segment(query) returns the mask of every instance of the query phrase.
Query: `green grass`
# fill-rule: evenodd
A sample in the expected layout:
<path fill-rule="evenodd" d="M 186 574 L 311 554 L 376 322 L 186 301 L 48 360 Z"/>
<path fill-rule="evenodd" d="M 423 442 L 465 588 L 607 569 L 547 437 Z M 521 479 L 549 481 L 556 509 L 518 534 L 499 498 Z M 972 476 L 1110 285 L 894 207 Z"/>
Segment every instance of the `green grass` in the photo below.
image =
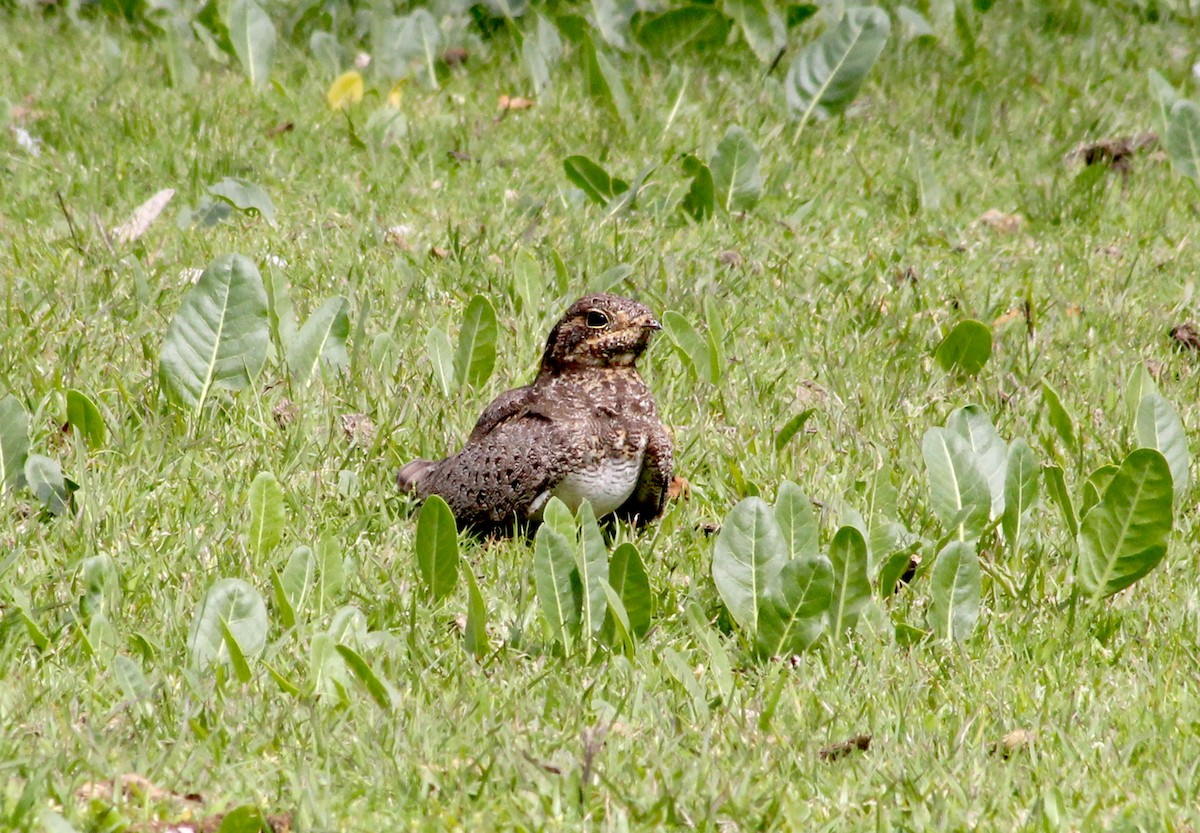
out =
<path fill-rule="evenodd" d="M 351 111 L 365 150 L 322 98 L 331 79 L 302 51 L 282 45 L 269 88 L 254 93 L 236 70 L 207 63 L 194 90 L 170 89 L 155 44 L 102 19 L 78 27 L 17 11 L 1 13 L 0 92 L 35 111 L 19 123 L 43 143 L 35 159 L 0 132 L 0 393 L 15 393 L 30 414 L 32 450 L 57 458 L 79 487 L 76 516 L 44 519 L 28 491 L 0 501 L 0 827 L 40 830 L 42 809 L 55 808 L 80 830 L 116 829 L 164 810 L 134 801 L 106 820 L 73 795 L 81 785 L 135 772 L 172 791 L 203 794 L 210 812 L 247 803 L 294 814 L 296 830 L 651 828 L 1186 830 L 1199 824 L 1200 702 L 1196 498 L 1184 500 L 1165 564 L 1097 609 L 1066 605 L 1072 544 L 1051 506 L 1039 511 L 1018 575 L 1039 571 L 1028 597 L 1013 598 L 985 576 L 981 624 L 964 644 L 899 644 L 888 627 L 785 661 L 759 663 L 727 623 L 710 576 L 712 540 L 696 527 L 718 522 L 740 498 L 792 478 L 820 502 L 828 542 L 843 501 L 882 464 L 894 469 L 904 524 L 935 540 L 919 438 L 956 406 L 982 403 L 1005 438 L 1028 437 L 1043 463 L 1061 455 L 1040 415 L 1043 378 L 1059 390 L 1081 429 L 1082 453 L 1063 459 L 1070 484 L 1133 447 L 1121 393 L 1135 362 L 1158 362 L 1158 386 L 1193 431 L 1200 422 L 1196 355 L 1173 351 L 1167 329 L 1196 315 L 1196 188 L 1150 152 L 1136 156 L 1132 173 L 1085 185 L 1064 158 L 1079 142 L 1159 129 L 1144 73 L 1154 67 L 1191 95 L 1198 28 L 1176 18 L 1152 25 L 1123 9 L 1083 3 L 1083 23 L 1071 28 L 1027 2 L 980 16 L 979 54 L 961 61 L 951 33 L 940 47 L 890 41 L 848 118 L 809 124 L 797 139 L 783 103 L 782 69 L 767 78 L 742 55 L 624 66 L 637 106 L 629 131 L 581 97 L 578 70 L 567 62 L 535 108 L 497 119 L 497 96 L 529 93 L 509 45 L 482 47 L 435 92 L 410 83 L 402 105 L 408 135 L 398 147 L 379 148 L 364 127 L 378 96 Z M 416 587 L 412 506 L 394 489 L 400 462 L 455 449 L 492 396 L 531 377 L 549 325 L 607 269 L 624 261 L 636 270 L 621 290 L 703 326 L 706 299 L 723 323 L 729 365 L 718 385 L 699 384 L 661 337 L 643 367 L 677 440 L 677 466 L 694 490 L 657 525 L 636 536 L 655 591 L 655 625 L 634 658 L 562 659 L 544 641 L 534 599 L 530 543 L 463 544 L 488 606 L 494 654 L 478 664 L 461 647 L 465 588 L 433 608 Z M 281 258 L 301 319 L 334 293 L 351 298 L 352 372 L 294 391 L 274 359 L 258 385 L 197 421 L 177 416 L 160 400 L 157 354 L 192 270 L 232 251 Z M 219 577 L 241 577 L 269 596 L 269 570 L 328 532 L 348 558 L 345 592 L 289 635 L 274 620 L 265 659 L 303 689 L 310 678 L 310 643 L 343 604 L 360 610 L 364 655 L 398 693 L 395 709 L 383 711 L 352 678 L 345 692 L 288 696 L 255 659 L 249 684 L 188 670 L 187 631 L 204 590 Z M 663 206 L 686 188 L 677 159 L 685 151 L 709 157 L 729 124 L 741 124 L 762 148 L 766 195 L 748 215 L 693 225 Z M 488 295 L 501 317 L 497 370 L 484 388 L 444 398 L 424 354 L 428 327 L 454 332 L 472 295 Z M 990 322 L 1029 299 L 1035 320 L 996 327 L 994 355 L 977 380 L 955 382 L 931 358 L 947 328 L 967 316 Z M 580 152 L 627 179 L 657 164 L 638 210 L 612 219 L 572 196 L 560 160 Z M 177 229 L 173 219 L 225 175 L 259 183 L 276 204 L 276 226 L 245 216 L 211 229 Z M 247 491 L 258 471 L 277 475 L 289 503 L 284 543 L 264 560 L 247 553 Z M 77 622 L 84 558 L 111 556 L 121 587 L 107 607 L 113 642 L 89 647 Z M 89 393 L 107 414 L 108 445 L 90 452 L 60 431 L 69 387 Z M 163 217 L 138 244 L 110 248 L 102 235 L 163 187 L 179 191 Z M 548 281 L 544 307 L 521 311 L 513 300 L 512 267 L 519 253 L 531 252 Z M 916 135 L 944 192 L 937 211 L 918 205 L 910 147 Z M 883 611 L 920 626 L 929 583 L 919 581 Z M 151 692 L 132 699 L 113 669 L 118 653 L 139 663 Z M 869 752 L 826 763 L 817 750 L 862 733 L 874 736 Z M 774 432 L 807 406 L 815 429 L 775 452 Z M 348 442 L 339 419 L 365 412 L 379 429 L 365 446 Z M 999 234 L 978 221 L 988 208 L 1024 217 L 1019 233 Z M 1007 759 L 988 748 L 1018 727 L 1037 739 Z M 14 604 L 22 591 L 48 644 L 39 651 Z M 286 396 L 299 403 L 299 420 L 281 430 L 270 411 Z M 388 241 L 387 229 L 407 225 L 409 250 Z"/>

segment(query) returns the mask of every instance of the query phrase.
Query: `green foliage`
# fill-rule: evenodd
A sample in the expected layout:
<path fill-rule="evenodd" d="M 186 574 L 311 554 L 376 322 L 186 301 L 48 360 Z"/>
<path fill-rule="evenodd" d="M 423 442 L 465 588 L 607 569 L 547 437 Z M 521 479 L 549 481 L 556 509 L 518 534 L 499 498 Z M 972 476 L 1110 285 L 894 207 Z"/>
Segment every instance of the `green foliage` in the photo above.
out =
<path fill-rule="evenodd" d="M 854 527 L 846 526 L 838 530 L 830 546 L 829 559 L 832 569 L 832 599 L 828 609 L 828 617 L 831 632 L 836 635 L 854 627 L 870 602 L 871 588 L 868 576 L 867 546 L 861 532 Z"/>
<path fill-rule="evenodd" d="M 308 381 L 322 360 L 330 367 L 342 370 L 348 367 L 349 359 L 346 346 L 349 333 L 349 301 L 343 297 L 335 297 L 324 302 L 286 344 L 286 362 L 293 382 L 302 384 Z"/>
<path fill-rule="evenodd" d="M 208 589 L 195 612 L 188 641 L 188 651 L 192 665 L 198 672 L 204 672 L 215 664 L 236 661 L 229 648 L 233 646 L 239 658 L 256 655 L 266 647 L 267 615 L 263 598 L 251 585 L 241 579 L 225 578 L 217 581 Z"/>
<path fill-rule="evenodd" d="M 67 424 L 76 430 L 92 449 L 103 447 L 107 434 L 107 428 L 98 408 L 86 394 L 76 390 L 68 390 L 66 394 Z M 0 413 L 0 421 L 4 418 Z M 1 483 L 4 477 L 0 477 Z"/>
<path fill-rule="evenodd" d="M 980 567 L 974 544 L 962 541 L 955 541 L 950 543 L 938 553 L 931 573 L 931 596 L 928 617 L 928 623 L 935 636 L 944 639 L 964 639 L 973 632 L 979 615 L 982 590 Z"/>
<path fill-rule="evenodd" d="M 250 522 L 248 534 L 248 548 L 253 556 L 262 559 L 269 555 L 281 540 L 285 521 L 285 512 L 283 491 L 274 475 L 268 472 L 260 472 L 251 483 L 249 494 Z"/>
<path fill-rule="evenodd" d="M 453 362 L 455 380 L 458 386 L 467 385 L 479 387 L 486 383 L 493 371 L 496 357 L 497 323 L 496 312 L 490 301 L 482 295 L 474 295 L 465 310 Z"/>
<path fill-rule="evenodd" d="M 931 507 L 943 525 L 963 541 L 978 540 L 990 520 L 992 500 L 987 478 L 981 469 L 980 462 L 970 443 L 955 432 L 944 428 L 930 428 L 925 433 L 922 445 L 931 497 Z"/>
<path fill-rule="evenodd" d="M 728 211 L 732 212 L 749 210 L 760 200 L 763 189 L 763 182 L 759 167 L 761 151 L 741 127 L 730 126 L 719 144 L 709 166 L 717 202 Z"/>
<path fill-rule="evenodd" d="M 1169 113 L 1165 143 L 1168 155 L 1172 164 L 1180 174 L 1200 184 L 1200 105 L 1185 99 L 1173 102 Z"/>
<path fill-rule="evenodd" d="M 977 375 L 988 362 L 992 351 L 992 333 L 985 323 L 973 320 L 964 320 L 955 325 L 935 349 L 934 356 L 939 365 L 947 372 L 971 376 Z"/>
<path fill-rule="evenodd" d="M 5 490 L 17 490 L 25 485 L 24 469 L 29 450 L 28 420 L 24 407 L 16 397 L 11 394 L 0 400 L 0 486 Z"/>
<path fill-rule="evenodd" d="M 414 548 L 419 576 L 433 602 L 439 602 L 453 591 L 457 582 L 459 555 L 456 523 L 451 509 L 441 497 L 432 494 L 423 504 L 418 516 Z"/>
<path fill-rule="evenodd" d="M 244 72 L 254 87 L 262 87 L 266 85 L 274 53 L 276 38 L 275 27 L 269 16 L 255 0 L 233 0 L 229 7 L 227 26 L 234 52 L 242 66 Z"/>
<path fill-rule="evenodd" d="M 791 63 L 786 82 L 787 104 L 793 116 L 797 118 L 801 127 L 812 118 L 827 118 L 843 111 L 853 100 L 883 49 L 890 31 L 890 20 L 886 12 L 876 7 L 853 7 L 847 9 L 840 22 L 802 50 Z"/>
<path fill-rule="evenodd" d="M 761 603 L 787 561 L 787 545 L 770 506 L 760 498 L 752 497 L 740 501 L 726 517 L 718 534 L 713 551 L 712 576 L 722 600 L 735 622 L 751 636 L 756 631 Z"/>
<path fill-rule="evenodd" d="M 213 261 L 185 296 L 166 335 L 160 355 L 159 380 L 169 400 L 199 413 L 214 391 L 219 389 L 238 390 L 245 388 L 258 374 L 266 360 L 268 337 L 266 294 L 259 272 L 252 262 L 240 255 L 224 255 Z"/>

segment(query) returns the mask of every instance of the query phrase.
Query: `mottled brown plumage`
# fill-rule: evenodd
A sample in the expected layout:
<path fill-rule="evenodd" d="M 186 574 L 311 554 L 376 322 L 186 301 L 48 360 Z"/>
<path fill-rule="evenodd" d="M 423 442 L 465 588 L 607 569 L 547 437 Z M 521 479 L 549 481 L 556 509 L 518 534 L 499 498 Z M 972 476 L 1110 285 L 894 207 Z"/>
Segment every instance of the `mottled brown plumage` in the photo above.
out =
<path fill-rule="evenodd" d="M 660 516 L 672 477 L 672 442 L 658 415 L 654 399 L 636 369 L 636 361 L 660 326 L 647 306 L 610 294 L 593 294 L 576 301 L 550 332 L 537 376 L 532 384 L 502 393 L 483 412 L 461 452 L 440 461 L 414 460 L 399 470 L 398 485 L 423 499 L 437 493 L 450 505 L 460 526 L 487 533 L 505 533 L 539 522 L 546 502 L 555 495 L 574 510 L 587 498 L 599 518 L 611 514 L 640 526 Z"/>

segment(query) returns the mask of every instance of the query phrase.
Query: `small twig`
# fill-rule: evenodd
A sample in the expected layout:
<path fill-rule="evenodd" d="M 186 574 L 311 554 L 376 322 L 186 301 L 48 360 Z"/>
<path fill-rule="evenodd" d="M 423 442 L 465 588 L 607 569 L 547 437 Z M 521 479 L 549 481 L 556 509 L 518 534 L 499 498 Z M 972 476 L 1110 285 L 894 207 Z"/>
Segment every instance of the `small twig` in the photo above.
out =
<path fill-rule="evenodd" d="M 89 254 L 80 242 L 78 231 L 68 208 L 60 191 L 56 190 L 55 192 L 58 203 L 63 214 L 67 222 L 71 235 L 75 250 L 80 254 L 86 257 Z"/>

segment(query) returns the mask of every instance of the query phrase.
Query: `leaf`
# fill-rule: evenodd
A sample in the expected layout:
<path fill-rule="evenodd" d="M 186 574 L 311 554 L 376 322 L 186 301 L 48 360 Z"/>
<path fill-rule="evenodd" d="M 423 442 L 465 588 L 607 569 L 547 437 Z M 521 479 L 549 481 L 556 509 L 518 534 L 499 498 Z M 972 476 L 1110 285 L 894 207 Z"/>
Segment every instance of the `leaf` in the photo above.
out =
<path fill-rule="evenodd" d="M 1077 538 L 1079 549 L 1076 571 L 1076 578 L 1082 591 L 1094 600 L 1113 594 L 1131 585 L 1151 571 L 1166 554 L 1167 540 L 1172 527 L 1172 504 L 1174 495 L 1169 464 L 1162 454 L 1155 449 L 1143 448 L 1134 451 L 1125 458 L 1100 501 L 1082 521 Z"/>
<path fill-rule="evenodd" d="M 266 192 L 256 184 L 240 178 L 226 178 L 208 187 L 208 192 L 245 213 L 254 212 L 273 224 L 275 211 L 274 206 Z"/>
<path fill-rule="evenodd" d="M 986 364 L 992 352 L 992 333 L 986 324 L 976 320 L 965 320 L 958 323 L 939 344 L 935 350 L 934 356 L 939 365 L 947 372 L 971 376 L 978 374 Z"/>
<path fill-rule="evenodd" d="M 280 620 L 282 626 L 285 630 L 293 628 L 296 623 L 296 616 L 295 609 L 291 602 L 285 589 L 280 574 L 272 568 L 270 575 L 271 583 L 271 598 L 272 604 Z"/>
<path fill-rule="evenodd" d="M 522 44 L 522 59 L 531 81 L 535 95 L 540 95 L 551 85 L 551 70 L 557 65 L 563 54 L 562 40 L 558 30 L 551 21 L 541 14 L 535 14 L 536 24 L 534 31 L 525 34 Z"/>
<path fill-rule="evenodd" d="M 195 611 L 188 641 L 188 649 L 194 669 L 204 671 L 214 663 L 230 661 L 230 657 L 225 643 L 224 632 L 226 627 L 244 655 L 257 655 L 266 646 L 267 617 L 265 604 L 260 594 L 245 581 L 233 578 L 217 580 L 209 589 Z"/>
<path fill-rule="evenodd" d="M 1143 398 L 1137 412 L 1136 425 L 1137 441 L 1141 446 L 1158 450 L 1166 460 L 1171 472 L 1174 490 L 1174 504 L 1179 507 L 1190 485 L 1190 457 L 1185 429 L 1179 417 L 1169 402 L 1157 392 L 1151 392 Z"/>
<path fill-rule="evenodd" d="M 931 572 L 930 601 L 927 618 L 934 635 L 940 638 L 960 640 L 967 638 L 973 632 L 979 615 L 982 591 L 979 562 L 973 543 L 957 541 L 950 543 L 939 552 Z"/>
<path fill-rule="evenodd" d="M 1148 70 L 1148 77 L 1150 89 L 1155 101 L 1158 118 L 1159 130 L 1164 132 L 1168 130 L 1170 121 L 1170 115 L 1174 105 L 1181 97 L 1176 89 L 1161 74 L 1154 70 Z"/>
<path fill-rule="evenodd" d="M 495 310 L 490 301 L 482 295 L 477 294 L 470 301 L 465 311 L 454 358 L 455 380 L 460 386 L 466 384 L 476 388 L 486 383 L 492 374 L 495 362 L 498 325 Z"/>
<path fill-rule="evenodd" d="M 870 601 L 871 587 L 868 575 L 868 556 L 866 542 L 859 530 L 850 526 L 843 526 L 837 532 L 830 546 L 829 559 L 832 570 L 832 597 L 828 606 L 828 616 L 832 632 L 836 635 L 853 628 Z"/>
<path fill-rule="evenodd" d="M 220 620 L 220 624 L 223 642 L 238 681 L 244 684 L 251 680 L 251 671 L 244 655 L 235 637 L 224 620 Z"/>
<path fill-rule="evenodd" d="M 577 526 L 574 516 L 571 511 L 562 500 L 552 496 L 547 503 L 543 510 L 543 523 L 558 531 L 566 540 L 574 542 L 577 537 Z"/>
<path fill-rule="evenodd" d="M 66 400 L 67 424 L 76 429 L 89 446 L 94 449 L 103 446 L 106 438 L 106 425 L 95 403 L 85 394 L 77 390 L 71 389 L 66 392 Z"/>
<path fill-rule="evenodd" d="M 322 357 L 330 367 L 343 370 L 349 366 L 349 358 L 346 345 L 349 332 L 349 301 L 341 295 L 327 300 L 309 318 L 287 345 L 286 361 L 293 383 L 307 384 Z"/>
<path fill-rule="evenodd" d="M 780 485 L 774 508 L 774 515 L 782 534 L 786 546 L 787 558 L 791 560 L 799 559 L 809 561 L 820 557 L 818 537 L 818 521 L 811 502 L 798 485 L 785 479 Z"/>
<path fill-rule="evenodd" d="M 364 659 L 354 649 L 342 644 L 336 644 L 335 649 L 354 675 L 364 686 L 371 697 L 380 708 L 390 709 L 392 705 L 391 697 L 386 687 Z"/>
<path fill-rule="evenodd" d="M 620 597 L 608 582 L 601 582 L 607 601 L 607 609 L 605 621 L 605 629 L 601 631 L 601 636 L 605 643 L 613 647 L 624 647 L 626 655 L 630 657 L 634 656 L 636 651 L 636 645 L 631 635 L 631 627 L 628 614 Z"/>
<path fill-rule="evenodd" d="M 1073 540 L 1078 534 L 1078 521 L 1070 494 L 1066 486 L 1064 472 L 1060 466 L 1052 465 L 1045 465 L 1042 470 L 1048 493 L 1059 507 L 1068 531 Z"/>
<path fill-rule="evenodd" d="M 1156 384 L 1143 361 L 1138 360 L 1131 369 L 1127 380 L 1123 398 L 1127 416 L 1128 423 L 1136 428 L 1137 415 L 1143 400 L 1149 394 L 1159 392 Z"/>
<path fill-rule="evenodd" d="M 167 188 L 157 192 L 137 208 L 131 216 L 128 222 L 112 229 L 114 240 L 119 244 L 126 244 L 134 242 L 146 233 L 150 226 L 157 218 L 176 193 L 174 189 Z"/>
<path fill-rule="evenodd" d="M 1073 452 L 1078 452 L 1079 446 L 1073 420 L 1063 405 L 1057 392 L 1043 379 L 1042 386 L 1042 399 L 1048 410 L 1048 419 L 1052 427 L 1069 450 Z"/>
<path fill-rule="evenodd" d="M 819 638 L 824 629 L 826 616 L 834 602 L 834 579 L 832 565 L 826 557 L 818 555 L 810 559 L 795 559 L 784 565 L 762 602 L 759 612 L 756 645 L 760 654 L 765 657 L 785 657 L 805 651 Z"/>
<path fill-rule="evenodd" d="M 17 490 L 25 485 L 24 467 L 28 454 L 29 445 L 28 430 L 28 419 L 22 403 L 12 394 L 0 399 L 0 491 L 7 489 Z"/>
<path fill-rule="evenodd" d="M 234 52 L 254 87 L 264 87 L 267 81 L 274 51 L 276 36 L 275 27 L 267 14 L 255 0 L 233 0 L 229 10 L 227 25 Z"/>
<path fill-rule="evenodd" d="M 271 334 L 280 352 L 285 354 L 288 345 L 294 340 L 298 327 L 295 312 L 291 301 L 289 287 L 286 278 L 277 264 L 269 263 L 263 278 L 264 289 L 266 294 L 268 318 Z"/>
<path fill-rule="evenodd" d="M 545 288 L 545 280 L 537 260 L 529 251 L 521 251 L 516 258 L 513 270 L 513 285 L 516 296 L 519 300 L 521 312 L 539 312 Z"/>
<path fill-rule="evenodd" d="M 724 11 L 737 22 L 749 46 L 761 63 L 768 64 L 776 60 L 786 44 L 787 36 L 786 24 L 776 8 L 763 0 L 724 0 Z"/>
<path fill-rule="evenodd" d="M 632 110 L 629 97 L 619 71 L 605 54 L 597 49 L 590 38 L 585 38 L 580 50 L 584 68 L 585 93 L 589 98 L 612 111 L 627 129 L 632 126 Z"/>
<path fill-rule="evenodd" d="M 414 548 L 419 575 L 425 586 L 432 601 L 436 603 L 451 593 L 457 583 L 459 556 L 456 522 L 452 511 L 444 499 L 437 495 L 431 495 L 423 504 L 418 515 Z"/>
<path fill-rule="evenodd" d="M 316 561 L 319 566 L 318 611 L 323 612 L 335 602 L 345 587 L 345 564 L 338 541 L 330 532 L 325 532 L 318 543 L 316 555 Z"/>
<path fill-rule="evenodd" d="M 777 452 L 782 450 L 805 425 L 815 412 L 815 408 L 808 408 L 794 415 L 779 431 L 775 438 L 774 445 Z"/>
<path fill-rule="evenodd" d="M 302 611 L 312 589 L 316 572 L 316 562 L 310 547 L 301 545 L 294 548 L 280 577 L 280 585 L 293 611 Z"/>
<path fill-rule="evenodd" d="M 581 600 L 581 630 L 585 637 L 600 631 L 604 622 L 607 605 L 603 584 L 609 582 L 609 554 L 592 508 L 588 500 L 583 500 L 577 513 L 580 545 L 577 560 L 577 567 L 582 591 Z"/>
<path fill-rule="evenodd" d="M 785 86 L 788 108 L 798 118 L 801 128 L 811 117 L 826 118 L 841 112 L 851 103 L 882 50 L 889 34 L 890 20 L 883 10 L 873 7 L 848 8 L 841 21 L 823 34 L 798 54 L 788 72 Z"/>
<path fill-rule="evenodd" d="M 464 631 L 464 646 L 467 652 L 477 659 L 481 659 L 490 649 L 486 628 L 487 616 L 487 607 L 480 592 L 476 579 L 472 570 L 468 569 L 465 573 L 468 590 L 468 604 L 466 624 Z"/>
<path fill-rule="evenodd" d="M 632 634 L 642 637 L 649 629 L 651 624 L 652 608 L 652 596 L 648 576 L 638 548 L 632 542 L 624 542 L 617 547 L 611 557 L 609 565 L 609 583 L 620 599 L 628 620 L 628 626 Z"/>
<path fill-rule="evenodd" d="M 536 592 L 543 615 L 550 631 L 551 637 L 562 644 L 566 653 L 570 654 L 573 634 L 577 632 L 580 624 L 581 590 L 572 544 L 561 533 L 547 524 L 542 524 L 535 535 L 534 566 Z"/>
<path fill-rule="evenodd" d="M 1010 554 L 1018 553 L 1026 518 L 1038 499 L 1040 470 L 1032 449 L 1024 439 L 1019 438 L 1009 445 L 1004 489 L 1005 501 L 1002 522 L 1004 537 Z"/>
<path fill-rule="evenodd" d="M 599 292 L 611 292 L 616 290 L 619 286 L 627 281 L 634 273 L 633 267 L 622 263 L 614 266 L 597 276 L 589 288 Z"/>
<path fill-rule="evenodd" d="M 278 544 L 282 537 L 285 520 L 284 495 L 275 476 L 269 472 L 261 472 L 253 479 L 249 492 L 250 519 L 248 547 L 251 554 L 260 558 L 267 556 Z"/>
<path fill-rule="evenodd" d="M 216 829 L 216 833 L 272 833 L 273 828 L 264 817 L 261 809 L 253 805 L 244 805 L 235 808 L 224 815 Z"/>
<path fill-rule="evenodd" d="M 455 362 L 453 346 L 447 333 L 436 327 L 430 327 L 426 337 L 426 352 L 439 386 L 444 396 L 450 396 L 454 390 L 455 376 Z"/>
<path fill-rule="evenodd" d="M 1008 447 L 999 436 L 986 412 L 979 405 L 969 405 L 951 412 L 946 421 L 946 427 L 967 441 L 974 453 L 977 467 L 984 476 L 991 496 L 991 518 L 999 517 L 1004 513 L 1006 475 L 1008 455 Z"/>
<path fill-rule="evenodd" d="M 710 360 L 708 343 L 695 329 L 686 317 L 677 312 L 669 310 L 663 314 L 662 321 L 664 333 L 683 359 L 693 376 L 706 383 L 712 383 L 712 364 Z"/>
<path fill-rule="evenodd" d="M 364 83 L 361 74 L 353 69 L 339 75 L 330 86 L 326 94 L 326 100 L 330 108 L 335 110 L 348 109 L 352 105 L 362 101 L 364 93 Z"/>
<path fill-rule="evenodd" d="M 922 443 L 922 452 L 926 465 L 933 511 L 948 530 L 956 529 L 960 540 L 976 540 L 990 521 L 991 495 L 987 482 L 976 461 L 976 456 L 967 441 L 951 430 L 934 427 L 925 433 Z"/>
<path fill-rule="evenodd" d="M 729 212 L 744 211 L 753 207 L 760 199 L 763 189 L 763 179 L 759 169 L 760 151 L 748 134 L 739 126 L 730 126 L 719 144 L 709 166 L 718 203 Z"/>
<path fill-rule="evenodd" d="M 1100 502 L 1106 490 L 1120 468 L 1112 464 L 1099 467 L 1089 475 L 1083 486 L 1083 492 L 1079 512 L 1081 518 L 1085 518 L 1091 509 Z"/>
<path fill-rule="evenodd" d="M 725 44 L 733 22 L 712 6 L 699 3 L 694 3 L 646 17 L 636 26 L 635 37 L 647 52 L 654 58 L 669 58 L 680 53 L 691 54 L 700 50 Z"/>
<path fill-rule="evenodd" d="M 691 180 L 689 188 L 681 204 L 681 208 L 697 222 L 701 222 L 711 216 L 715 207 L 715 189 L 711 169 L 694 155 L 688 154 L 683 157 L 682 164 L 685 175 Z"/>
<path fill-rule="evenodd" d="M 632 5 L 616 0 L 590 0 L 595 28 L 609 45 L 622 51 L 627 51 L 630 47 L 628 36 Z"/>
<path fill-rule="evenodd" d="M 942 199 L 942 188 L 937 178 L 927 150 L 915 131 L 910 134 L 910 151 L 909 156 L 913 171 L 917 192 L 917 198 L 920 209 L 925 212 L 934 212 L 940 208 Z"/>
<path fill-rule="evenodd" d="M 1173 104 L 1170 111 L 1165 142 L 1168 156 L 1173 166 L 1179 173 L 1200 184 L 1200 105 L 1186 99 L 1181 99 Z"/>
<path fill-rule="evenodd" d="M 26 458 L 24 466 L 24 478 L 38 499 L 50 513 L 57 516 L 64 514 L 70 509 L 73 485 L 64 478 L 60 464 L 56 460 L 37 454 L 29 454 Z"/>
<path fill-rule="evenodd" d="M 171 400 L 198 413 L 214 389 L 238 390 L 247 387 L 265 363 L 268 344 L 268 330 L 266 296 L 259 272 L 250 260 L 240 255 L 224 255 L 214 260 L 186 295 L 167 332 L 160 359 L 160 382 Z"/>
<path fill-rule="evenodd" d="M 593 161 L 584 156 L 576 155 L 565 158 L 562 165 L 567 178 L 578 187 L 594 202 L 600 205 L 605 205 L 616 196 L 628 190 L 628 184 L 622 180 L 610 177 L 606 171 Z"/>
<path fill-rule="evenodd" d="M 759 607 L 769 587 L 787 562 L 787 545 L 770 507 L 761 498 L 751 497 L 739 502 L 724 519 L 714 547 L 712 573 L 719 595 L 735 622 L 752 638 L 755 634 L 759 618 Z"/>

